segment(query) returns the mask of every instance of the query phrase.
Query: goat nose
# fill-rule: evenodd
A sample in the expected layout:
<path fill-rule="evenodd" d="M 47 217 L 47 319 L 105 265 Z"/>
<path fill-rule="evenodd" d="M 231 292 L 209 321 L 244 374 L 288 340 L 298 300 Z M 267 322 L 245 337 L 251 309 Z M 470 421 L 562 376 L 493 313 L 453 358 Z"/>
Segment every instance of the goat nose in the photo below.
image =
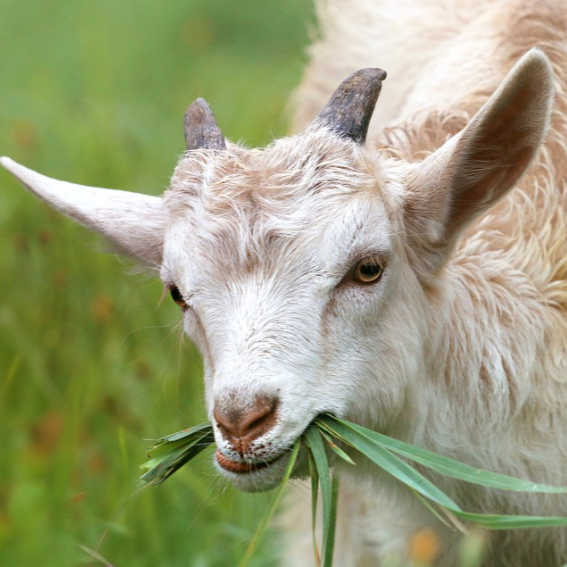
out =
<path fill-rule="evenodd" d="M 247 449 L 250 444 L 270 430 L 275 424 L 277 417 L 278 398 L 258 395 L 252 403 L 248 403 L 243 407 L 235 407 L 233 400 L 225 405 L 220 403 L 215 409 L 213 415 L 219 428 L 226 440 L 230 442 L 237 451 L 241 452 Z"/>

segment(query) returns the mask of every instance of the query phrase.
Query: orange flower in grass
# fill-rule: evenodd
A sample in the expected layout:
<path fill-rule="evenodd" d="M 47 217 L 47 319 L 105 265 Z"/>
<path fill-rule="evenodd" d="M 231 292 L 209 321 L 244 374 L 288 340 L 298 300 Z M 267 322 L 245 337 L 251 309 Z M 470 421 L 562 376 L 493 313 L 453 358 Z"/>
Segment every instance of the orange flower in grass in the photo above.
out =
<path fill-rule="evenodd" d="M 409 557 L 417 566 L 424 566 L 433 564 L 438 555 L 439 549 L 439 538 L 433 530 L 427 529 L 422 529 L 415 533 L 410 540 L 408 545 Z"/>

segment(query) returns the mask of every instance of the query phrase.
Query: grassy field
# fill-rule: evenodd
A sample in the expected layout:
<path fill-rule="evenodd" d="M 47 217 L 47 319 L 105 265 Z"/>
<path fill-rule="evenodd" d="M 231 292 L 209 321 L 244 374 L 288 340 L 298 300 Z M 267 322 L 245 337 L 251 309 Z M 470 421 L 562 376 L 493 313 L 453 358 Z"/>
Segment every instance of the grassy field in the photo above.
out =
<path fill-rule="evenodd" d="M 135 494 L 139 465 L 145 458 L 146 441 L 204 420 L 200 355 L 180 335 L 178 310 L 168 299 L 161 304 L 162 286 L 147 275 L 131 274 L 131 263 L 105 252 L 97 239 L 24 192 L 8 174 L 0 172 L 2 203 L 0 210 L 1 276 L 0 337 L 0 565 L 9 567 L 100 565 L 81 548 L 96 549 L 113 567 L 235 566 L 271 497 L 238 494 L 217 478 L 208 454 L 160 487 Z M 124 0 L 44 0 L 38 3 L 0 0 L 3 27 L 0 40 L 0 153 L 51 176 L 81 183 L 161 194 L 183 147 L 182 116 L 189 102 L 201 95 L 210 103 L 226 136 L 259 146 L 286 132 L 285 103 L 300 77 L 313 16 L 310 0 L 267 2 L 260 0 L 163 0 L 159 2 Z M 265 542 L 252 564 L 271 566 L 279 544 L 273 539 Z"/>

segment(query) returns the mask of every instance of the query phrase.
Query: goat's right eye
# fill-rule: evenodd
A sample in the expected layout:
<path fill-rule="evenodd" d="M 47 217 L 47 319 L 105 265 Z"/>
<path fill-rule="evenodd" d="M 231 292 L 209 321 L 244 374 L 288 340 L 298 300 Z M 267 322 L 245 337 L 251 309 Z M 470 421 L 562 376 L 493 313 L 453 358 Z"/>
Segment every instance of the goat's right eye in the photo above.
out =
<path fill-rule="evenodd" d="M 188 309 L 189 306 L 181 294 L 177 286 L 175 285 L 170 285 L 169 288 L 170 294 L 174 302 L 180 307 L 184 310 Z"/>
<path fill-rule="evenodd" d="M 383 264 L 377 256 L 370 256 L 361 260 L 354 266 L 352 278 L 357 284 L 367 285 L 375 283 L 381 279 L 384 269 Z"/>

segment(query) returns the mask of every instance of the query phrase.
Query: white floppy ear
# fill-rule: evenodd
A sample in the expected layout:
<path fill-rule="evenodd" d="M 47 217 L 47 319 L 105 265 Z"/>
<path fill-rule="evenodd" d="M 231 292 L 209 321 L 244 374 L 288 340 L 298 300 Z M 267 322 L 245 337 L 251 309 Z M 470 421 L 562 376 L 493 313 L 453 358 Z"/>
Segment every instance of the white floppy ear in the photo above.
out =
<path fill-rule="evenodd" d="M 549 125 L 554 95 L 552 67 L 547 57 L 539 50 L 531 49 L 513 68 L 497 90 L 466 127 L 418 166 L 408 181 L 409 192 L 405 213 L 411 247 L 416 257 L 426 261 L 427 272 L 433 272 L 445 263 L 455 243 L 467 225 L 479 215 L 491 207 L 516 185 L 536 155 L 544 139 Z"/>
<path fill-rule="evenodd" d="M 161 266 L 165 218 L 161 198 L 132 192 L 89 187 L 52 179 L 37 173 L 18 164 L 9 158 L 2 157 L 0 163 L 20 181 L 25 187 L 58 210 L 89 228 L 103 235 L 117 245 L 121 249 L 151 267 Z"/>

